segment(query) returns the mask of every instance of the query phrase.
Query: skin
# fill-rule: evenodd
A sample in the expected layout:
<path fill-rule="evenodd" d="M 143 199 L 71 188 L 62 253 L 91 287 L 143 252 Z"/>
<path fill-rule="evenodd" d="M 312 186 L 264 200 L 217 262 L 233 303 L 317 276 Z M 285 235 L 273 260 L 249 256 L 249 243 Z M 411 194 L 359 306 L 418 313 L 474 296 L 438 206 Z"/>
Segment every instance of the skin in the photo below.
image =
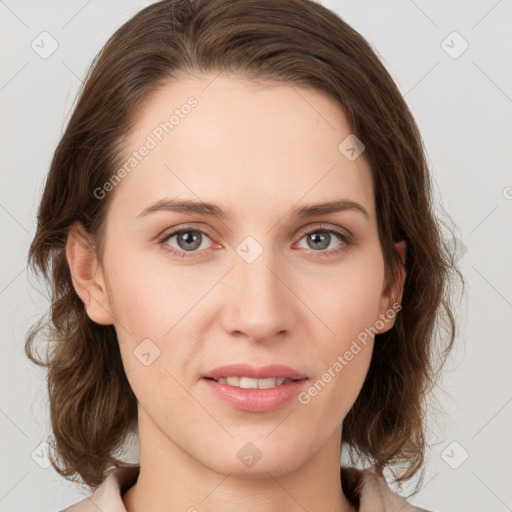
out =
<path fill-rule="evenodd" d="M 127 377 L 137 398 L 141 470 L 137 484 L 122 496 L 128 512 L 198 509 L 202 511 L 353 511 L 340 486 L 339 471 L 343 420 L 359 394 L 369 366 L 374 338 L 305 406 L 295 400 L 281 408 L 263 413 L 240 411 L 217 399 L 199 381 L 204 372 L 229 363 L 285 364 L 304 372 L 310 380 L 307 387 L 318 380 L 364 329 L 374 325 L 402 296 L 404 274 L 399 274 L 399 286 L 393 289 L 385 280 L 383 254 L 379 243 L 371 171 L 362 157 L 350 162 L 337 147 L 352 131 L 339 104 L 321 92 L 280 83 L 257 84 L 240 78 L 213 75 L 183 79 L 163 87 L 142 112 L 126 146 L 127 153 L 140 147 L 154 128 L 193 95 L 199 104 L 118 184 L 108 213 L 104 262 L 99 266 L 94 252 L 83 243 L 78 225 L 73 226 L 67 243 L 67 256 L 75 288 L 83 300 L 90 318 L 101 325 L 114 324 Z M 229 215 L 223 220 L 203 214 L 162 211 L 137 218 L 142 209 L 165 197 L 207 201 L 218 205 Z M 164 250 L 157 236 L 185 227 L 205 231 L 200 247 L 185 260 Z M 352 209 L 298 220 L 290 215 L 295 207 L 348 198 L 365 207 L 370 217 Z M 355 242 L 349 247 L 333 233 L 326 249 L 303 233 L 314 229 L 317 235 L 336 228 L 350 232 Z M 148 338 L 160 349 L 160 355 L 147 367 L 133 353 L 142 341 Z M 250 264 L 235 251 L 247 236 L 253 237 L 264 251 Z M 249 441 L 261 451 L 261 459 L 250 468 L 241 463 L 236 453 Z M 185 254 L 186 246 L 175 236 L 164 243 Z M 384 332 L 394 325 L 391 317 L 378 332 Z M 405 242 L 395 244 L 404 261 Z"/>

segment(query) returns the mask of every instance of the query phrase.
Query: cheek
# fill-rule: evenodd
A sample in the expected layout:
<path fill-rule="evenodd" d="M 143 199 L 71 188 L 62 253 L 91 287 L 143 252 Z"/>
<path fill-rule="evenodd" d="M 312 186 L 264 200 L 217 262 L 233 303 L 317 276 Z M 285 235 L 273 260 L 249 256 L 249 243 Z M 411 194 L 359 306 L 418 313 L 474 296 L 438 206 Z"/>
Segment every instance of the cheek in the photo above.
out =
<path fill-rule="evenodd" d="M 326 275 L 318 274 L 313 282 L 310 278 L 306 278 L 302 284 L 304 290 L 309 290 L 307 303 L 329 329 L 340 345 L 338 348 L 342 348 L 346 342 L 356 337 L 360 333 L 374 325 L 379 316 L 379 308 L 382 291 L 384 275 L 383 264 L 377 253 L 374 258 L 365 258 L 340 267 L 334 271 L 330 270 Z"/>
<path fill-rule="evenodd" d="M 179 390 L 170 374 L 174 374 L 179 378 L 179 366 L 183 364 L 183 358 L 190 357 L 189 352 L 194 352 L 195 348 L 186 342 L 194 339 L 194 329 L 201 324 L 201 317 L 197 318 L 195 314 L 199 309 L 193 309 L 207 290 L 213 285 L 208 281 L 201 281 L 192 266 L 188 268 L 182 267 L 171 268 L 169 263 L 165 269 L 160 265 L 149 265 L 134 254 L 123 252 L 116 260 L 116 265 L 111 267 L 109 278 L 115 326 L 123 362 L 128 379 L 138 398 L 145 395 L 148 390 L 175 388 Z M 155 392 L 144 398 L 151 400 L 155 399 Z"/>
<path fill-rule="evenodd" d="M 163 326 L 154 321 L 160 314 L 159 308 L 162 308 L 162 304 L 168 304 L 168 297 L 161 296 L 161 291 L 151 285 L 151 276 L 144 272 L 125 272 L 120 268 L 113 284 L 115 290 L 113 298 L 115 322 L 124 333 L 129 335 L 134 341 L 141 337 L 160 337 Z"/>
<path fill-rule="evenodd" d="M 116 262 L 110 265 L 109 280 L 110 287 L 113 291 L 111 302 L 116 323 L 120 326 L 121 330 L 127 331 L 134 340 L 153 336 L 158 339 L 162 337 L 186 311 L 195 295 L 194 288 L 191 284 L 194 280 L 184 279 L 183 272 L 179 267 L 171 268 L 168 263 L 165 268 L 158 264 L 148 263 L 148 258 L 143 256 L 142 250 L 138 253 L 133 248 L 115 254 L 111 253 L 111 260 Z M 160 258 L 165 261 L 164 255 Z"/>
<path fill-rule="evenodd" d="M 317 337 L 320 342 L 316 344 L 317 356 L 321 356 L 322 364 L 321 373 L 316 376 L 317 388 L 329 387 L 330 391 L 326 393 L 325 403 L 347 412 L 359 393 L 367 373 L 371 360 L 376 323 L 379 318 L 379 303 L 381 296 L 384 273 L 383 264 L 379 264 L 379 253 L 375 253 L 375 257 L 351 266 L 340 268 L 336 275 L 326 278 L 322 277 L 317 281 L 321 286 L 310 287 L 309 297 L 311 308 L 318 312 L 322 322 L 322 335 Z"/>

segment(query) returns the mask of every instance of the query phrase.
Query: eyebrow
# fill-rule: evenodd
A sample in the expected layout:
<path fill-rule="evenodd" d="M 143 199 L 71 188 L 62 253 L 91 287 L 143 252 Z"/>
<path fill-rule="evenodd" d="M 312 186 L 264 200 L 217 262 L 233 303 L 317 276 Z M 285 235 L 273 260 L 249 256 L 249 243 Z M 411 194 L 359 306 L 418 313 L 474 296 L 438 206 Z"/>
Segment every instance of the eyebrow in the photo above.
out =
<path fill-rule="evenodd" d="M 139 213 L 136 218 L 143 217 L 155 212 L 166 211 L 180 213 L 193 213 L 215 217 L 224 220 L 229 216 L 224 210 L 215 204 L 201 201 L 183 200 L 179 200 L 167 198 L 163 198 L 149 206 Z M 304 219 L 320 215 L 325 215 L 345 211 L 354 211 L 362 213 L 367 220 L 371 217 L 368 212 L 360 203 L 345 199 L 335 201 L 306 205 L 291 210 L 291 216 L 300 219 Z"/>

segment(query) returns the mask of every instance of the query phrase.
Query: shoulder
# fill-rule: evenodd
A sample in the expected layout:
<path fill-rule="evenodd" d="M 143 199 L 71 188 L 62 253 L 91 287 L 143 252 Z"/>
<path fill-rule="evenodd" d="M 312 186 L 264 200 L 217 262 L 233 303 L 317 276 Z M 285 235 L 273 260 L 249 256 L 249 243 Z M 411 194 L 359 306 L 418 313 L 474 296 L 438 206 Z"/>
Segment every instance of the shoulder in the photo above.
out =
<path fill-rule="evenodd" d="M 358 469 L 353 467 L 341 466 L 340 474 L 343 490 L 347 497 L 355 506 L 358 512 L 395 512 L 399 510 L 402 512 L 433 512 L 411 505 L 406 499 L 395 492 L 390 488 L 383 475 L 371 469 Z"/>
<path fill-rule="evenodd" d="M 98 510 L 114 510 L 117 512 L 126 512 L 121 496 L 134 482 L 138 476 L 140 466 L 137 464 L 129 464 L 127 463 L 116 467 L 111 470 L 100 485 L 96 487 L 92 495 L 74 504 L 59 512 L 98 512 Z"/>

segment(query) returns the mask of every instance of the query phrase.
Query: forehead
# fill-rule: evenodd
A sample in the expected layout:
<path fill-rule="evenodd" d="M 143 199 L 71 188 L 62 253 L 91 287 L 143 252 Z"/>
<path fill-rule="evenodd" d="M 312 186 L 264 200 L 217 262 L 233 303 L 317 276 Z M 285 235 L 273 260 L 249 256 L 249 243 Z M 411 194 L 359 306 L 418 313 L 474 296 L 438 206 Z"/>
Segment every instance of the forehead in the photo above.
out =
<path fill-rule="evenodd" d="M 227 209 L 244 214 L 280 206 L 284 211 L 302 200 L 309 203 L 347 198 L 362 203 L 373 217 L 374 211 L 371 171 L 362 157 L 351 162 L 338 148 L 352 131 L 339 104 L 325 93 L 282 82 L 254 82 L 244 79 L 212 75 L 199 78 L 187 78 L 167 84 L 151 96 L 140 111 L 123 151 L 125 174 L 115 194 L 123 215 L 133 218 L 148 204 L 165 196 L 205 200 L 223 204 Z"/>

